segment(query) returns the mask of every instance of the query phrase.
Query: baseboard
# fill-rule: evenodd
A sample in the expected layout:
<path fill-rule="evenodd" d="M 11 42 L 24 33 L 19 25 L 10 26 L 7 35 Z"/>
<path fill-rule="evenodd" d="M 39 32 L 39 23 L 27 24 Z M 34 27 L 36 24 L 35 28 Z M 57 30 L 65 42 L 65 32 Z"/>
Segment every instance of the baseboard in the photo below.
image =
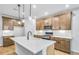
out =
<path fill-rule="evenodd" d="M 71 51 L 71 55 L 79 55 L 79 52 Z"/>

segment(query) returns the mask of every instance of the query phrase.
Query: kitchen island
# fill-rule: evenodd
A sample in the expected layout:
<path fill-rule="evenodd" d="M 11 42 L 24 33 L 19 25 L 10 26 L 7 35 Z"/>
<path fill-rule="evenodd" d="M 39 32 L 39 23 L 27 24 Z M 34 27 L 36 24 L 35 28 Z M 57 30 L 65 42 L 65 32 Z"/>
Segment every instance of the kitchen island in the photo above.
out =
<path fill-rule="evenodd" d="M 15 42 L 16 48 L 16 54 L 21 55 L 47 55 L 48 54 L 47 51 L 48 47 L 52 45 L 52 49 L 54 50 L 54 45 L 55 41 L 47 40 L 43 40 L 39 38 L 34 38 L 32 37 L 31 39 L 27 40 L 27 37 L 16 37 L 11 39 Z M 54 54 L 54 51 L 53 52 Z"/>

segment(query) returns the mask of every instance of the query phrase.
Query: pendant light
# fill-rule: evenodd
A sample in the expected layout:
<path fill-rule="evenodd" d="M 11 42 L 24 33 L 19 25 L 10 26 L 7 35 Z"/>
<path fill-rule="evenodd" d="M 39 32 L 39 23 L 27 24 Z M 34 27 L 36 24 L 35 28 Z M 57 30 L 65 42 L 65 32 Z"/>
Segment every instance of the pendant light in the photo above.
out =
<path fill-rule="evenodd" d="M 18 24 L 22 24 L 21 23 L 20 19 L 21 21 L 20 16 L 20 4 L 16 5 L 18 6 L 18 21 L 19 19 Z"/>
<path fill-rule="evenodd" d="M 18 17 L 20 21 L 20 4 L 18 4 Z"/>
<path fill-rule="evenodd" d="M 25 12 L 24 8 L 25 10 L 24 5 L 23 3 L 23 10 L 22 14 L 23 12 L 23 17 L 22 21 L 24 24 L 25 20 L 24 13 Z"/>
<path fill-rule="evenodd" d="M 29 20 L 32 20 L 31 11 L 31 5 L 30 3 L 29 12 Z"/>

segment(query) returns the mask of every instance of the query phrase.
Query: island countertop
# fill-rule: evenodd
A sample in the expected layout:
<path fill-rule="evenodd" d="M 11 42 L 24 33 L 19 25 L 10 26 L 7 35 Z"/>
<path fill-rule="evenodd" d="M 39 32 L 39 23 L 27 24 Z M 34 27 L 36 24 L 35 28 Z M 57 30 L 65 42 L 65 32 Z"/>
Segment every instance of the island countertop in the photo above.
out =
<path fill-rule="evenodd" d="M 34 38 L 27 40 L 27 37 L 14 37 L 16 38 L 12 38 L 12 40 L 19 44 L 30 51 L 35 54 L 39 52 L 45 48 L 55 43 L 55 41 L 47 40 L 43 40 L 39 38 Z"/>

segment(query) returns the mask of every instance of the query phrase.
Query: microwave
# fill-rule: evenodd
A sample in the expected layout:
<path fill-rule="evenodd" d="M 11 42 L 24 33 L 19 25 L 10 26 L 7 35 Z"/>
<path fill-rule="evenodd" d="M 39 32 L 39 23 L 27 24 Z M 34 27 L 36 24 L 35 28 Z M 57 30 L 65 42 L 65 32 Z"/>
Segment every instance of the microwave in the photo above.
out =
<path fill-rule="evenodd" d="M 47 30 L 52 30 L 52 26 L 44 26 L 44 29 Z"/>

